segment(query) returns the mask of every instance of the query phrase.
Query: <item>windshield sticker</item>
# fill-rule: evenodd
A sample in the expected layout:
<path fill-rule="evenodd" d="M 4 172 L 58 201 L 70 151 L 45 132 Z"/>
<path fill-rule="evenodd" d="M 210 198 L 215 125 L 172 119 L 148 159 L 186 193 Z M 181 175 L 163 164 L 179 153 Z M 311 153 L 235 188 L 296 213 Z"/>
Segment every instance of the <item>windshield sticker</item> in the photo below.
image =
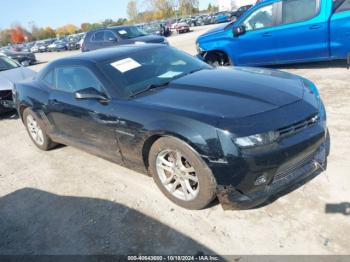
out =
<path fill-rule="evenodd" d="M 121 30 L 117 32 L 122 35 L 128 34 L 127 33 L 127 31 L 125 30 Z"/>
<path fill-rule="evenodd" d="M 116 69 L 122 73 L 124 73 L 131 70 L 135 69 L 142 66 L 136 61 L 131 58 L 127 58 L 125 59 L 124 59 L 111 63 L 111 67 L 112 66 Z"/>
<path fill-rule="evenodd" d="M 170 71 L 167 72 L 162 75 L 158 76 L 158 78 L 172 78 L 178 75 L 182 74 L 182 72 Z"/>

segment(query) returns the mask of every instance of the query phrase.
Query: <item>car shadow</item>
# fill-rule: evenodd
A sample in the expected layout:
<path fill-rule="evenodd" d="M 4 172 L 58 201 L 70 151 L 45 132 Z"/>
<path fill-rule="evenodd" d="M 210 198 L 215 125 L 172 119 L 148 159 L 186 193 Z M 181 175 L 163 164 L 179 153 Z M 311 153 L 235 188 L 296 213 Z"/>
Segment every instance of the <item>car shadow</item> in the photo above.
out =
<path fill-rule="evenodd" d="M 345 60 L 334 60 L 332 61 L 317 62 L 305 63 L 289 64 L 285 65 L 281 65 L 267 66 L 267 68 L 282 69 L 318 69 L 337 68 L 342 68 L 347 69 L 347 61 Z"/>
<path fill-rule="evenodd" d="M 326 204 L 325 209 L 325 213 L 328 214 L 342 214 L 346 216 L 350 216 L 350 203 L 348 202 L 343 202 L 345 203 L 333 204 Z"/>
<path fill-rule="evenodd" d="M 16 111 L 14 110 L 9 110 L 9 111 L 1 113 L 0 116 L 0 120 L 4 120 L 8 119 L 13 120 L 11 119 L 15 120 L 19 119 L 19 117 Z"/>
<path fill-rule="evenodd" d="M 0 255 L 92 255 L 102 255 L 106 254 L 115 255 L 157 254 L 162 255 L 174 254 L 189 255 L 216 255 L 213 251 L 197 242 L 189 237 L 154 219 L 133 209 L 118 203 L 100 199 L 83 197 L 61 196 L 31 188 L 25 188 L 0 198 Z"/>

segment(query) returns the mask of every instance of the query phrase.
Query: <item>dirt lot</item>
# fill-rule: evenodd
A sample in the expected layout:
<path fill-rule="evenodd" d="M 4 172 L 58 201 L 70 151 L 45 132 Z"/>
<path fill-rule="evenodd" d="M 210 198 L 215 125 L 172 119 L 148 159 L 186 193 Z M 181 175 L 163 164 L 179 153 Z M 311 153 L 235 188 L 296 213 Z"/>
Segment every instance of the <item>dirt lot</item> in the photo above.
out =
<path fill-rule="evenodd" d="M 3 159 L 0 164 L 0 254 L 133 254 L 138 253 L 161 254 L 195 254 L 199 252 L 222 254 L 350 254 L 350 101 L 350 73 L 342 62 L 289 66 L 282 69 L 308 78 L 315 82 L 319 88 L 327 109 L 332 140 L 332 147 L 328 170 L 320 176 L 296 191 L 263 208 L 249 211 L 223 211 L 219 205 L 200 211 L 188 211 L 175 206 L 164 197 L 156 187 L 152 179 L 70 147 L 62 147 L 49 152 L 40 152 L 31 142 L 21 122 L 14 116 L 9 115 L 0 121 L 0 150 Z M 190 53 L 195 53 L 195 38 L 209 27 L 197 28 L 195 32 L 170 38 L 170 43 Z M 65 53 L 38 54 L 40 61 L 48 61 L 56 57 L 73 54 Z M 37 71 L 43 64 L 32 67 Z"/>

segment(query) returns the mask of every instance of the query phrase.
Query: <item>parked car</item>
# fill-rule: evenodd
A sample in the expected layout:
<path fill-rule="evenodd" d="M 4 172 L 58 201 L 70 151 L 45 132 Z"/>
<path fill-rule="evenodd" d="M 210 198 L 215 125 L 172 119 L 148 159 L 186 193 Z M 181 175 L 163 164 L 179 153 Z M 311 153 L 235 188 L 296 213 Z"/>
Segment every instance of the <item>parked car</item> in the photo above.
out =
<path fill-rule="evenodd" d="M 31 48 L 33 47 L 35 43 L 34 42 L 30 42 L 25 44 L 24 44 L 21 51 L 24 52 L 31 52 Z"/>
<path fill-rule="evenodd" d="M 278 0 L 265 0 L 251 8 L 236 22 L 216 28 L 199 37 L 197 41 L 198 57 L 212 64 L 229 65 L 248 65 L 253 66 L 320 61 L 339 59 L 346 59 L 350 51 L 350 44 L 348 37 L 350 22 L 350 0 L 345 1 L 307 0 L 282 1 Z"/>
<path fill-rule="evenodd" d="M 24 66 L 27 66 L 35 64 L 37 60 L 34 54 L 30 52 L 22 52 L 6 51 L 2 51 L 1 53 L 10 58 L 16 61 L 20 64 Z"/>
<path fill-rule="evenodd" d="M 235 11 L 231 12 L 231 17 L 235 17 L 235 19 L 238 19 L 239 18 L 252 7 L 254 6 L 252 5 L 246 5 L 241 7 Z"/>
<path fill-rule="evenodd" d="M 275 70 L 246 68 L 216 69 L 185 53 L 166 45 L 159 44 L 129 45 L 101 50 L 54 61 L 47 65 L 35 80 L 15 85 L 14 100 L 19 114 L 34 144 L 42 150 L 49 150 L 57 144 L 72 145 L 130 168 L 152 175 L 159 189 L 173 202 L 188 209 L 200 209 L 205 207 L 217 196 L 225 208 L 250 208 L 264 203 L 271 198 L 284 194 L 297 185 L 302 184 L 321 173 L 326 167 L 326 161 L 329 150 L 329 136 L 327 130 L 325 109 L 316 87 L 313 83 L 301 77 Z"/>
<path fill-rule="evenodd" d="M 67 42 L 63 40 L 59 40 L 47 46 L 47 50 L 50 52 L 56 51 L 57 52 L 64 51 L 68 50 Z"/>
<path fill-rule="evenodd" d="M 190 26 L 190 27 L 194 27 L 200 24 L 197 24 L 197 20 L 196 17 L 188 17 L 182 20 L 184 21 L 181 22 L 184 22 Z"/>
<path fill-rule="evenodd" d="M 227 11 L 223 12 L 219 12 L 215 14 L 214 15 L 214 19 L 215 23 L 223 23 L 230 22 L 232 18 L 232 16 L 230 12 L 226 12 Z"/>
<path fill-rule="evenodd" d="M 190 28 L 188 24 L 184 22 L 178 22 L 180 23 L 176 23 L 175 28 L 175 29 L 177 33 L 177 34 L 186 33 L 190 32 Z"/>
<path fill-rule="evenodd" d="M 202 26 L 205 25 L 213 24 L 215 22 L 213 17 L 209 15 L 202 15 L 198 17 L 197 18 L 197 24 Z"/>
<path fill-rule="evenodd" d="M 0 114 L 14 109 L 12 97 L 12 91 L 15 82 L 21 81 L 28 78 L 35 76 L 36 74 L 35 72 L 27 68 L 23 67 L 15 61 L 4 55 L 0 54 Z"/>
<path fill-rule="evenodd" d="M 118 26 L 114 27 L 106 28 L 94 30 L 89 31 L 86 35 L 82 47 L 82 52 L 85 52 L 104 48 L 111 47 L 119 45 L 131 44 L 152 43 L 159 43 L 168 44 L 168 41 L 164 37 L 155 35 L 150 35 L 135 26 Z"/>
<path fill-rule="evenodd" d="M 79 50 L 81 47 L 80 42 L 81 38 L 79 37 L 72 37 L 70 38 L 69 39 L 67 45 L 68 50 Z"/>
<path fill-rule="evenodd" d="M 47 39 L 49 40 L 45 40 L 41 42 L 38 46 L 38 51 L 42 53 L 43 52 L 48 52 L 49 50 L 48 46 L 52 44 L 57 40 L 55 39 Z"/>
<path fill-rule="evenodd" d="M 136 26 L 148 34 L 154 35 L 158 35 L 166 37 L 170 36 L 171 32 L 170 28 L 168 27 L 166 23 L 162 22 L 151 22 L 153 23 L 144 24 Z"/>
<path fill-rule="evenodd" d="M 39 47 L 44 44 L 42 41 L 40 41 L 36 42 L 30 49 L 30 52 L 35 53 L 39 53 Z"/>

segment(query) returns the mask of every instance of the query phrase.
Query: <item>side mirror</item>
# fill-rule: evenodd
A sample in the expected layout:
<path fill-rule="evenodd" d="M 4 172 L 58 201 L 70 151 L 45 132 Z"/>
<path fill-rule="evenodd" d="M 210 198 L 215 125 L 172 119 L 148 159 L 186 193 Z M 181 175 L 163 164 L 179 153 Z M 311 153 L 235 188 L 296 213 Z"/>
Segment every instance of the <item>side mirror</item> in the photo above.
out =
<path fill-rule="evenodd" d="M 94 88 L 90 88 L 83 89 L 76 92 L 75 94 L 75 98 L 79 100 L 95 100 L 104 101 L 108 101 L 108 99 L 106 95 L 98 91 Z"/>
<path fill-rule="evenodd" d="M 116 38 L 111 37 L 107 39 L 109 40 L 107 41 L 112 42 L 118 42 L 118 39 Z"/>
<path fill-rule="evenodd" d="M 237 37 L 246 33 L 246 27 L 244 26 L 237 26 L 239 27 L 235 27 L 233 31 L 235 37 Z"/>

